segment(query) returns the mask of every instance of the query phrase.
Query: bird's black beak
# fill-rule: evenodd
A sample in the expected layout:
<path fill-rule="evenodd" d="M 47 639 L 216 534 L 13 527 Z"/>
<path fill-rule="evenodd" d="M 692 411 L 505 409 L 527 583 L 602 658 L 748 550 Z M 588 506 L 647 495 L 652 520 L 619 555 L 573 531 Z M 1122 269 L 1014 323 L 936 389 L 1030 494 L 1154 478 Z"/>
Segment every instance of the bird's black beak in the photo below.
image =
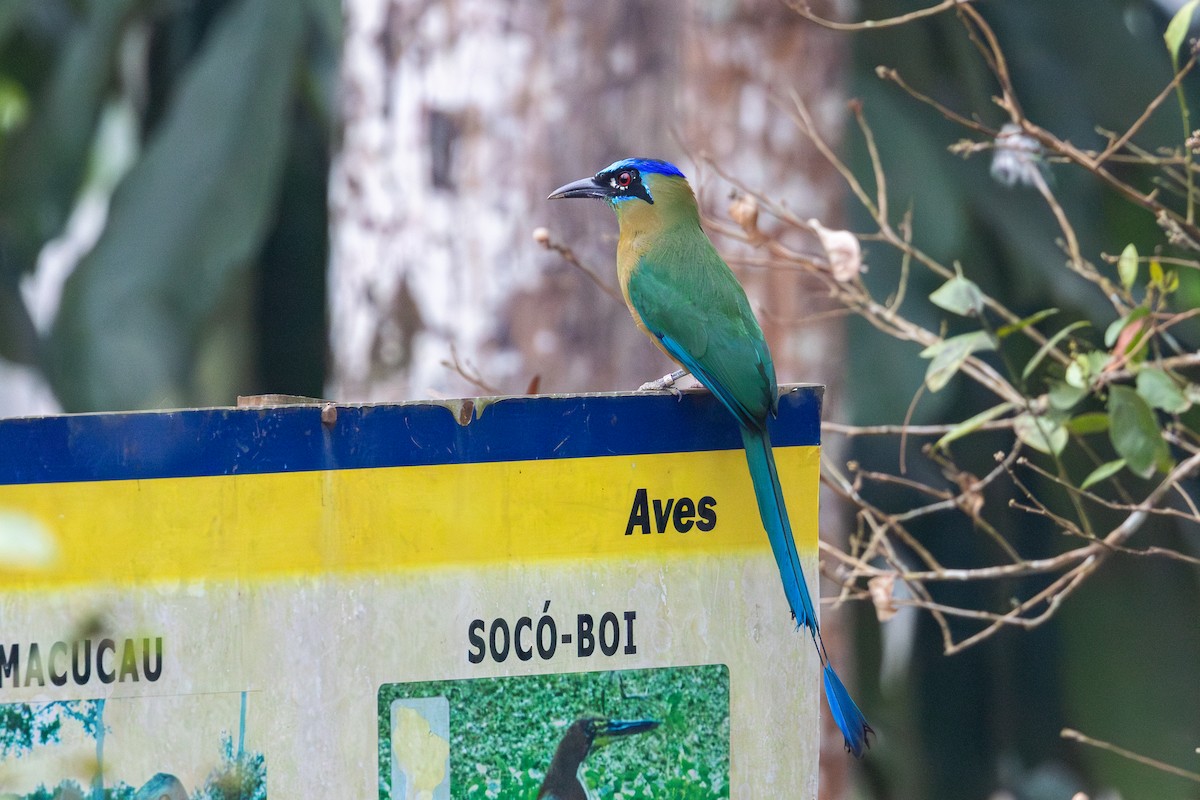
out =
<path fill-rule="evenodd" d="M 642 720 L 610 720 L 598 724 L 595 739 L 595 746 L 603 746 L 618 738 L 650 731 L 662 724 L 658 720 L 644 719 Z"/>
<path fill-rule="evenodd" d="M 548 199 L 574 198 L 598 198 L 602 199 L 608 196 L 608 185 L 598 181 L 594 176 L 575 181 L 560 187 L 550 194 Z"/>

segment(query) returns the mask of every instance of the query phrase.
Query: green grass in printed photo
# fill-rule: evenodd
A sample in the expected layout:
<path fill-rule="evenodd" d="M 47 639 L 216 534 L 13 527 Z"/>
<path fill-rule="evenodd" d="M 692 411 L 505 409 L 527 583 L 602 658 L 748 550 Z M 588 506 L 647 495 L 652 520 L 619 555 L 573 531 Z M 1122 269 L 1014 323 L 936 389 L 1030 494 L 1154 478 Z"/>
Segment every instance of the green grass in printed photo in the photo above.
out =
<path fill-rule="evenodd" d="M 579 779 L 594 797 L 628 800 L 716 800 L 729 797 L 729 672 L 723 665 L 388 684 L 379 689 L 379 800 L 404 800 L 408 790 L 428 791 L 434 800 L 537 799 L 543 786 L 560 779 Z M 550 769 L 557 752 L 564 770 Z M 434 708 L 448 707 L 448 720 Z M 581 769 L 576 772 L 579 755 L 585 754 Z"/>

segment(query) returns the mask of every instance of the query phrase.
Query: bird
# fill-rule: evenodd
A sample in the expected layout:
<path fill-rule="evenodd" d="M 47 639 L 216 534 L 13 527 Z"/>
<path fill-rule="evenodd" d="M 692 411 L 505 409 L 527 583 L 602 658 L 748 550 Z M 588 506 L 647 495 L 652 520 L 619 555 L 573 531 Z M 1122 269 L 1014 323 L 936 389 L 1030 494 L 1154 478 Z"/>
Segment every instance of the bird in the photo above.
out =
<path fill-rule="evenodd" d="M 603 200 L 614 209 L 618 222 L 617 273 L 622 295 L 637 327 L 683 369 L 641 388 L 667 388 L 688 372 L 709 389 L 738 422 L 760 514 L 796 624 L 808 629 L 822 665 L 824 691 L 832 716 L 844 737 L 846 749 L 859 758 L 870 745 L 871 728 L 830 663 L 794 542 L 767 426 L 768 417 L 778 414 L 778 385 L 770 351 L 742 286 L 703 230 L 694 193 L 680 169 L 666 160 L 628 158 L 617 161 L 592 176 L 569 183 L 553 191 L 547 199 L 592 198 Z"/>
<path fill-rule="evenodd" d="M 646 732 L 657 728 L 661 723 L 656 720 L 611 720 L 600 717 L 583 717 L 574 721 L 567 729 L 557 747 L 537 795 L 537 800 L 590 800 L 595 797 L 583 781 L 582 770 L 583 762 L 590 753 L 620 737 Z"/>

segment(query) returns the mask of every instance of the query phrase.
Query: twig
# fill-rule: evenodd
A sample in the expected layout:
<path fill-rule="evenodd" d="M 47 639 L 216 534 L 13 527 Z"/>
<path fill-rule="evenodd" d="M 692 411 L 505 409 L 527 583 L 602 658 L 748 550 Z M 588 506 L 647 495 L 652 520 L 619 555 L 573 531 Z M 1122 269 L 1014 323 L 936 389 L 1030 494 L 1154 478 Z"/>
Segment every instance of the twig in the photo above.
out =
<path fill-rule="evenodd" d="M 828 29 L 842 31 L 874 30 L 898 26 L 941 13 L 949 9 L 971 3 L 974 0 L 944 0 L 936 5 L 890 18 L 847 23 L 822 18 L 812 12 L 807 0 L 789 0 L 787 5 L 803 18 Z"/>
<path fill-rule="evenodd" d="M 926 389 L 926 383 L 923 381 L 917 388 L 910 402 L 905 415 L 903 425 L 905 429 L 910 425 L 917 406 Z M 899 468 L 902 475 L 906 473 L 907 432 L 903 432 L 900 437 Z"/>
<path fill-rule="evenodd" d="M 864 140 L 874 176 L 876 185 L 876 196 L 877 216 L 885 221 L 890 219 L 886 176 L 872 130 L 865 120 L 861 102 L 851 102 L 851 109 Z"/>
<path fill-rule="evenodd" d="M 538 228 L 533 234 L 535 241 L 540 244 L 548 250 L 558 253 L 567 263 L 581 271 L 598 287 L 616 302 L 624 305 L 624 301 L 620 294 L 580 260 L 571 248 L 553 239 L 549 231 L 544 228 Z"/>
<path fill-rule="evenodd" d="M 1087 559 L 1054 581 L 1045 589 L 1019 604 L 1006 614 L 1000 616 L 990 625 L 973 635 L 960 640 L 945 650 L 946 655 L 953 655 L 989 637 L 1006 625 L 1014 625 L 1027 629 L 1032 629 L 1039 626 L 1052 617 L 1063 601 L 1073 593 L 1087 576 L 1095 570 L 1098 563 L 1096 556 Z M 1022 617 L 1026 611 L 1042 603 L 1046 604 L 1046 610 L 1034 617 Z"/>
<path fill-rule="evenodd" d="M 875 70 L 876 75 L 881 79 L 894 83 L 912 98 L 932 108 L 948 120 L 956 123 L 983 136 L 990 141 L 995 140 L 999 132 L 972 119 L 963 116 L 931 97 L 917 90 L 905 81 L 895 69 L 882 66 L 878 66 Z"/>
<path fill-rule="evenodd" d="M 1193 53 L 1183 67 L 1174 76 L 1164 89 L 1150 102 L 1142 113 L 1130 126 L 1122 136 L 1111 141 L 1104 151 L 1095 156 L 1095 162 L 1100 165 L 1107 160 L 1136 134 L 1150 117 L 1176 89 L 1195 65 L 1197 60 L 1197 55 Z"/>
<path fill-rule="evenodd" d="M 960 423 L 932 425 L 887 425 L 859 426 L 827 421 L 820 424 L 823 431 L 852 437 L 882 435 L 896 436 L 905 433 L 911 436 L 919 436 L 940 437 L 959 427 Z M 993 420 L 979 426 L 978 430 L 1003 430 L 1012 428 L 1012 420 Z"/>
<path fill-rule="evenodd" d="M 1018 123 L 1025 118 L 1024 114 L 1015 94 L 1004 54 L 992 29 L 979 12 L 973 6 L 965 5 L 959 8 L 958 13 L 970 40 L 975 44 L 987 62 L 1001 88 L 1002 96 L 999 105 L 1008 112 L 1012 121 Z"/>
<path fill-rule="evenodd" d="M 896 292 L 892 299 L 887 304 L 889 314 L 894 315 L 898 313 L 906 294 L 909 281 L 912 257 L 909 251 L 912 246 L 913 224 L 913 209 L 911 202 L 899 224 L 900 233 L 905 245 L 905 249 L 901 251 L 901 260 Z"/>
<path fill-rule="evenodd" d="M 451 359 L 441 361 L 442 366 L 452 370 L 469 383 L 479 389 L 485 394 L 494 396 L 502 394 L 500 390 L 486 381 L 474 366 L 468 362 L 464 364 L 459 358 L 455 344 L 451 342 L 449 346 Z"/>
<path fill-rule="evenodd" d="M 1090 746 L 1105 750 L 1150 767 L 1196 782 L 1200 782 L 1200 774 L 1188 771 L 1167 763 L 1134 752 L 1108 742 L 1092 738 L 1074 729 L 1066 728 L 1061 731 L 1060 736 L 1065 739 L 1076 741 Z"/>

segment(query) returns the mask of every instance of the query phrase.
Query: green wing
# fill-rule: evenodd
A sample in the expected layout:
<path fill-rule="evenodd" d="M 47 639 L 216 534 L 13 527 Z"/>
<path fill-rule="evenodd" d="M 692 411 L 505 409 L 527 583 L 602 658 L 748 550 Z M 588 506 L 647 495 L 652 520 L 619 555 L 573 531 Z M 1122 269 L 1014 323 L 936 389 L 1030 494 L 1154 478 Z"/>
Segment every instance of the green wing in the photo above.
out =
<path fill-rule="evenodd" d="M 769 412 L 775 412 L 777 389 L 774 366 L 761 330 L 740 284 L 698 227 L 694 234 L 662 236 L 662 243 L 645 254 L 631 274 L 629 284 L 630 300 L 648 330 L 662 342 L 664 348 L 722 401 L 744 426 L 760 428 Z"/>

